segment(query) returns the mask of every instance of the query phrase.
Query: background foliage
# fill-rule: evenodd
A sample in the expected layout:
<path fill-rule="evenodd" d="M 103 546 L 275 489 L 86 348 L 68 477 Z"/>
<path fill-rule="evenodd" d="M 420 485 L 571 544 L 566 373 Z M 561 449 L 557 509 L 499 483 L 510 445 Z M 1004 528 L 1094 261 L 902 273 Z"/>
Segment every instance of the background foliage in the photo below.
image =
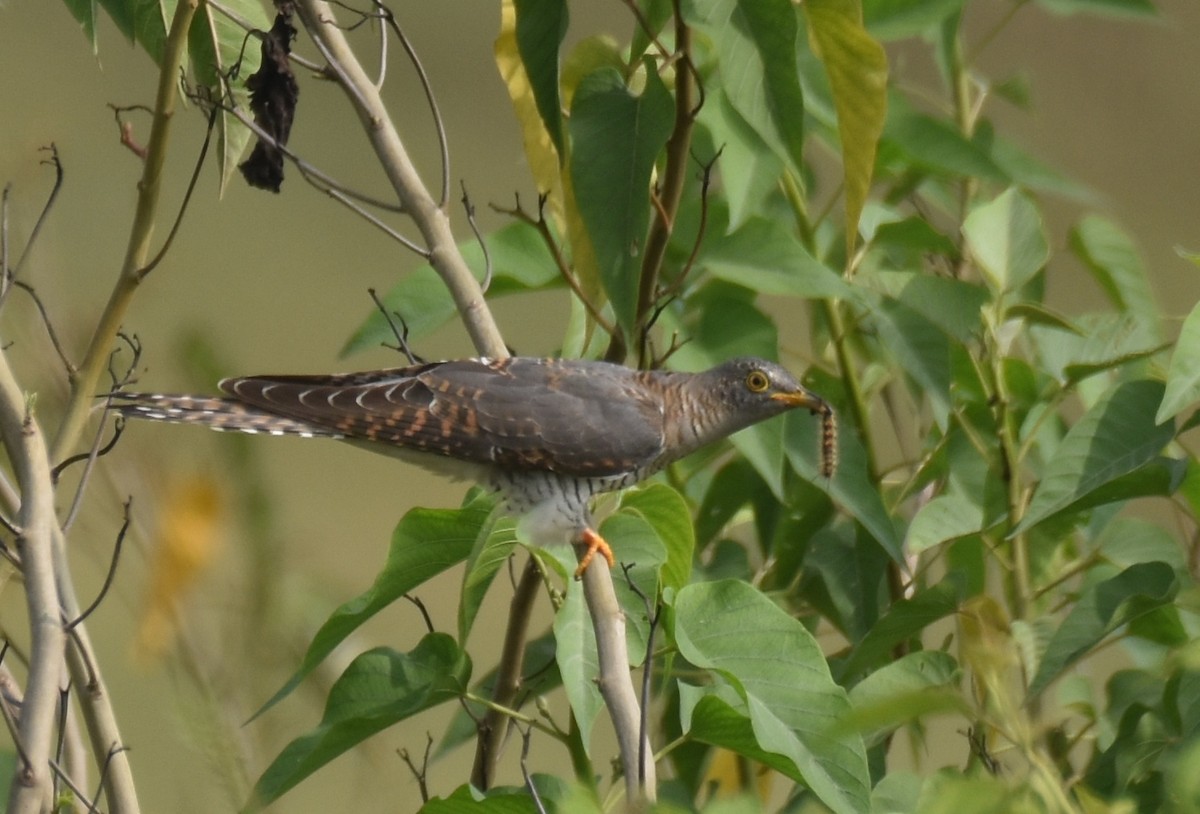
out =
<path fill-rule="evenodd" d="M 599 320 L 575 299 L 561 352 L 617 357 L 694 369 L 738 353 L 778 356 L 780 329 L 806 336 L 782 357 L 838 408 L 837 474 L 819 476 L 820 426 L 806 415 L 757 427 L 623 498 L 603 527 L 638 590 L 618 583 L 630 624 L 630 664 L 652 666 L 651 742 L 666 753 L 660 796 L 683 809 L 712 807 L 713 787 L 743 796 L 719 805 L 754 810 L 758 794 L 791 810 L 878 811 L 1058 811 L 1192 810 L 1196 805 L 1194 519 L 1199 499 L 1191 451 L 1175 437 L 1189 426 L 1199 384 L 1194 315 L 1174 344 L 1135 247 L 1118 225 L 1096 214 L 1081 215 L 1062 240 L 1047 230 L 1042 202 L 1085 192 L 1014 146 L 990 125 L 989 109 L 1017 88 L 979 75 L 972 60 L 987 43 L 963 38 L 964 2 L 865 3 L 749 1 L 647 5 L 624 42 L 600 36 L 564 45 L 565 3 L 514 2 L 496 46 L 543 208 L 531 200 L 488 238 L 496 296 L 565 286 L 560 258 Z M 292 741 L 256 783 L 271 800 L 371 733 L 470 691 L 484 697 L 489 665 L 473 664 L 465 648 L 480 603 L 516 542 L 476 498 L 459 510 L 414 510 L 400 521 L 375 586 L 338 609 L 319 629 L 281 699 L 370 616 L 443 570 L 465 561 L 457 631 L 431 633 L 406 652 L 376 648 L 355 657 L 330 689 L 320 726 Z M 532 737 L 561 740 L 576 776 L 537 780 L 545 804 L 574 811 L 609 792 L 590 734 L 601 710 L 583 605 L 567 551 L 542 552 L 556 622 L 530 651 L 528 704 L 562 684 L 570 704 Z M 385 299 L 407 319 L 415 341 L 454 313 L 432 269 L 403 277 Z M 1072 258 L 1090 273 L 1108 302 L 1089 312 L 1064 312 L 1045 303 L 1050 278 Z M 904 39 L 929 49 L 941 71 L 940 85 L 913 89 L 888 69 L 882 44 Z M 1047 7 L 1139 17 L 1154 14 L 1148 2 L 1044 2 Z M 922 767 L 930 739 L 958 754 L 953 771 Z M 350 339 L 350 350 L 390 337 L 375 314 Z M 533 810 L 530 796 L 498 788 L 487 806 Z M 471 794 L 463 788 L 428 811 L 459 810 Z M 682 76 L 696 84 L 691 105 L 676 106 Z M 205 50 L 192 47 L 195 76 L 206 77 Z M 467 239 L 462 249 L 482 274 L 482 253 Z M 737 766 L 767 765 L 774 775 L 737 772 Z M 472 735 L 452 725 L 445 744 Z M 679 180 L 677 203 L 663 192 Z M 155 35 L 138 41 L 154 54 Z"/>

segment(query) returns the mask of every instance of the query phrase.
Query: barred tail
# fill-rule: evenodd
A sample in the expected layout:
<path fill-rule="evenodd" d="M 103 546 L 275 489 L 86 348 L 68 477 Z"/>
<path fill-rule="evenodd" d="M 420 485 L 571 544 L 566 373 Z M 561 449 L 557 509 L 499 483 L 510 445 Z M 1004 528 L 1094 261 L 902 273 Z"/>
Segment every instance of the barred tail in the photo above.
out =
<path fill-rule="evenodd" d="M 111 402 L 110 408 L 122 416 L 175 423 L 202 425 L 218 431 L 234 431 L 252 434 L 267 434 L 277 436 L 319 437 L 339 439 L 344 437 L 342 433 L 298 420 L 273 414 L 229 398 L 117 392 L 110 394 Z"/>

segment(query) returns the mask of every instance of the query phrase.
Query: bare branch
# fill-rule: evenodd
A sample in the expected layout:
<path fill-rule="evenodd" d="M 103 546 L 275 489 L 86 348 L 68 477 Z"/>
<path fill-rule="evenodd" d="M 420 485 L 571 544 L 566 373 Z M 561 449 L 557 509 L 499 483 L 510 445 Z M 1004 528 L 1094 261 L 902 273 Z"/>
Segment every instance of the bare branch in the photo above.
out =
<path fill-rule="evenodd" d="M 21 532 L 16 539 L 24 579 L 30 631 L 30 660 L 22 710 L 18 722 L 19 741 L 25 750 L 25 762 L 9 791 L 8 810 L 12 814 L 32 814 L 40 811 L 51 790 L 49 762 L 53 752 L 53 738 L 64 637 L 58 618 L 59 602 L 51 538 L 57 527 L 50 467 L 44 439 L 30 412 L 30 405 L 9 367 L 6 354 L 0 352 L 0 436 L 17 476 L 20 493 L 19 523 Z"/>
<path fill-rule="evenodd" d="M 656 770 L 648 744 L 641 743 L 643 737 L 638 699 L 629 676 L 625 638 L 625 619 L 616 597 L 609 568 L 604 558 L 597 558 L 583 574 L 585 597 L 596 631 L 597 654 L 600 665 L 598 687 L 612 720 L 616 733 L 626 785 L 627 798 L 630 803 L 642 799 L 653 801 L 656 796 Z"/>
<path fill-rule="evenodd" d="M 193 194 L 211 142 L 211 137 L 216 123 L 217 109 L 213 108 L 210 113 L 204 139 L 191 176 L 175 220 L 165 240 L 158 253 L 137 272 L 142 279 L 157 267 L 171 247 L 181 225 Z"/>
<path fill-rule="evenodd" d="M 477 745 L 471 783 L 485 790 L 493 784 L 501 750 L 508 726 L 508 716 L 500 710 L 510 706 L 520 690 L 522 665 L 524 660 L 528 628 L 541 577 L 532 557 L 525 567 L 512 598 L 503 648 L 492 691 L 492 706 L 478 727 Z"/>
<path fill-rule="evenodd" d="M 546 810 L 530 774 L 527 763 L 533 729 L 529 727 L 522 731 L 522 749 L 520 763 L 523 778 L 526 788 L 534 802 L 539 814 L 547 814 Z"/>
<path fill-rule="evenodd" d="M 12 279 L 9 283 L 28 293 L 38 310 L 54 351 L 59 358 L 69 376 L 73 376 L 77 369 L 67 356 L 54 328 L 44 304 L 32 286 L 19 279 Z"/>
<path fill-rule="evenodd" d="M 409 593 L 404 593 L 403 597 L 415 606 L 419 611 L 427 628 L 427 632 L 432 633 L 436 631 L 430 615 L 422 600 L 418 597 Z"/>
<path fill-rule="evenodd" d="M 482 291 L 486 293 L 490 286 L 493 276 L 493 269 L 491 257 L 486 241 L 481 234 L 475 219 L 475 208 L 471 201 L 464 181 L 462 185 L 462 202 L 468 222 L 472 232 L 482 251 L 485 267 L 484 277 L 480 284 Z"/>
<path fill-rule="evenodd" d="M 422 364 L 425 360 L 420 356 L 414 353 L 408 342 L 409 332 L 409 326 L 402 314 L 394 310 L 389 312 L 374 288 L 369 288 L 368 292 L 376 306 L 387 322 L 398 343 L 395 347 L 382 342 L 384 347 L 401 352 L 405 355 L 411 365 Z M 394 323 L 393 318 L 401 323 L 399 327 Z"/>
<path fill-rule="evenodd" d="M 55 143 L 40 149 L 50 153 L 50 157 L 41 162 L 50 165 L 55 169 L 55 180 L 50 193 L 26 241 L 25 246 L 15 266 L 10 268 L 8 264 L 8 200 L 10 187 L 6 185 L 3 196 L 3 210 L 0 214 L 2 221 L 0 228 L 0 273 L 0 306 L 5 300 L 9 292 L 11 283 L 17 278 L 55 202 L 64 180 L 64 172 Z"/>
<path fill-rule="evenodd" d="M 414 763 L 407 749 L 403 748 L 398 749 L 397 753 L 413 775 L 418 784 L 422 802 L 425 803 L 429 801 L 429 794 L 427 773 L 431 751 L 433 743 L 433 736 L 427 732 L 427 740 L 421 765 L 419 769 Z"/>
<path fill-rule="evenodd" d="M 113 552 L 109 568 L 100 591 L 92 603 L 73 620 L 65 624 L 66 631 L 72 631 L 98 608 L 110 589 L 115 576 L 124 540 L 130 524 L 130 510 L 132 502 L 132 496 L 123 503 L 123 521 L 115 540 Z"/>
<path fill-rule="evenodd" d="M 366 130 L 382 166 L 397 194 L 399 201 L 421 232 L 431 264 L 448 287 L 461 317 L 479 353 L 490 358 L 502 359 L 508 356 L 502 337 L 483 298 L 481 289 L 457 249 L 446 213 L 430 195 L 415 167 L 376 88 L 372 85 L 342 33 L 335 25 L 335 17 L 329 5 L 319 0 L 300 0 L 298 7 L 305 26 L 363 121 L 371 124 Z"/>
<path fill-rule="evenodd" d="M 400 41 L 421 83 L 434 123 L 438 139 L 441 168 L 441 192 L 438 206 L 444 210 L 449 200 L 450 161 L 446 132 L 437 101 L 428 77 L 412 43 L 396 21 L 393 12 L 379 0 L 375 0 L 375 4 L 380 10 L 385 21 Z"/>

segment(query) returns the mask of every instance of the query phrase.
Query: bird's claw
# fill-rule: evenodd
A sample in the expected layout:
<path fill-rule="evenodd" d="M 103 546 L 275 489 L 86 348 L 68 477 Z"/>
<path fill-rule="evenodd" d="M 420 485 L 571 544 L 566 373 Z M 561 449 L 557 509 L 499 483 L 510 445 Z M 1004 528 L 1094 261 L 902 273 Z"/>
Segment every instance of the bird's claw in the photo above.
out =
<path fill-rule="evenodd" d="M 585 528 L 581 533 L 579 539 L 579 545 L 586 547 L 574 576 L 576 580 L 580 580 L 597 553 L 602 554 L 611 569 L 615 566 L 615 558 L 610 547 L 600 534 L 589 528 Z"/>

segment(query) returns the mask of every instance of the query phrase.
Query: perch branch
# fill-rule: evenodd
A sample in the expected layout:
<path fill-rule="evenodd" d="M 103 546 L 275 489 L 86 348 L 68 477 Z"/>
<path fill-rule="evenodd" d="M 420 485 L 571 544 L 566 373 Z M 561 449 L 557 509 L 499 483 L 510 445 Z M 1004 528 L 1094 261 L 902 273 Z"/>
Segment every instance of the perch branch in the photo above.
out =
<path fill-rule="evenodd" d="M 178 79 L 187 48 L 187 34 L 200 0 L 185 0 L 177 5 L 163 49 L 155 107 L 138 194 L 134 220 L 121 272 L 94 332 L 77 375 L 73 378 L 63 417 L 51 447 L 51 460 L 64 459 L 77 442 L 86 422 L 100 378 L 106 368 L 110 350 L 135 292 L 143 279 L 142 271 L 149 257 L 161 188 L 171 124 L 178 99 Z"/>
<path fill-rule="evenodd" d="M 18 721 L 18 735 L 25 752 L 9 791 L 7 811 L 11 814 L 36 814 L 44 809 L 51 797 L 50 759 L 54 753 L 59 684 L 65 637 L 60 621 L 52 542 L 53 531 L 57 528 L 50 465 L 44 438 L 32 416 L 30 400 L 22 391 L 8 363 L 7 355 L 0 351 L 0 437 L 15 470 L 21 498 L 17 521 L 21 531 L 16 541 L 22 565 L 30 631 L 30 654 L 24 701 Z"/>

